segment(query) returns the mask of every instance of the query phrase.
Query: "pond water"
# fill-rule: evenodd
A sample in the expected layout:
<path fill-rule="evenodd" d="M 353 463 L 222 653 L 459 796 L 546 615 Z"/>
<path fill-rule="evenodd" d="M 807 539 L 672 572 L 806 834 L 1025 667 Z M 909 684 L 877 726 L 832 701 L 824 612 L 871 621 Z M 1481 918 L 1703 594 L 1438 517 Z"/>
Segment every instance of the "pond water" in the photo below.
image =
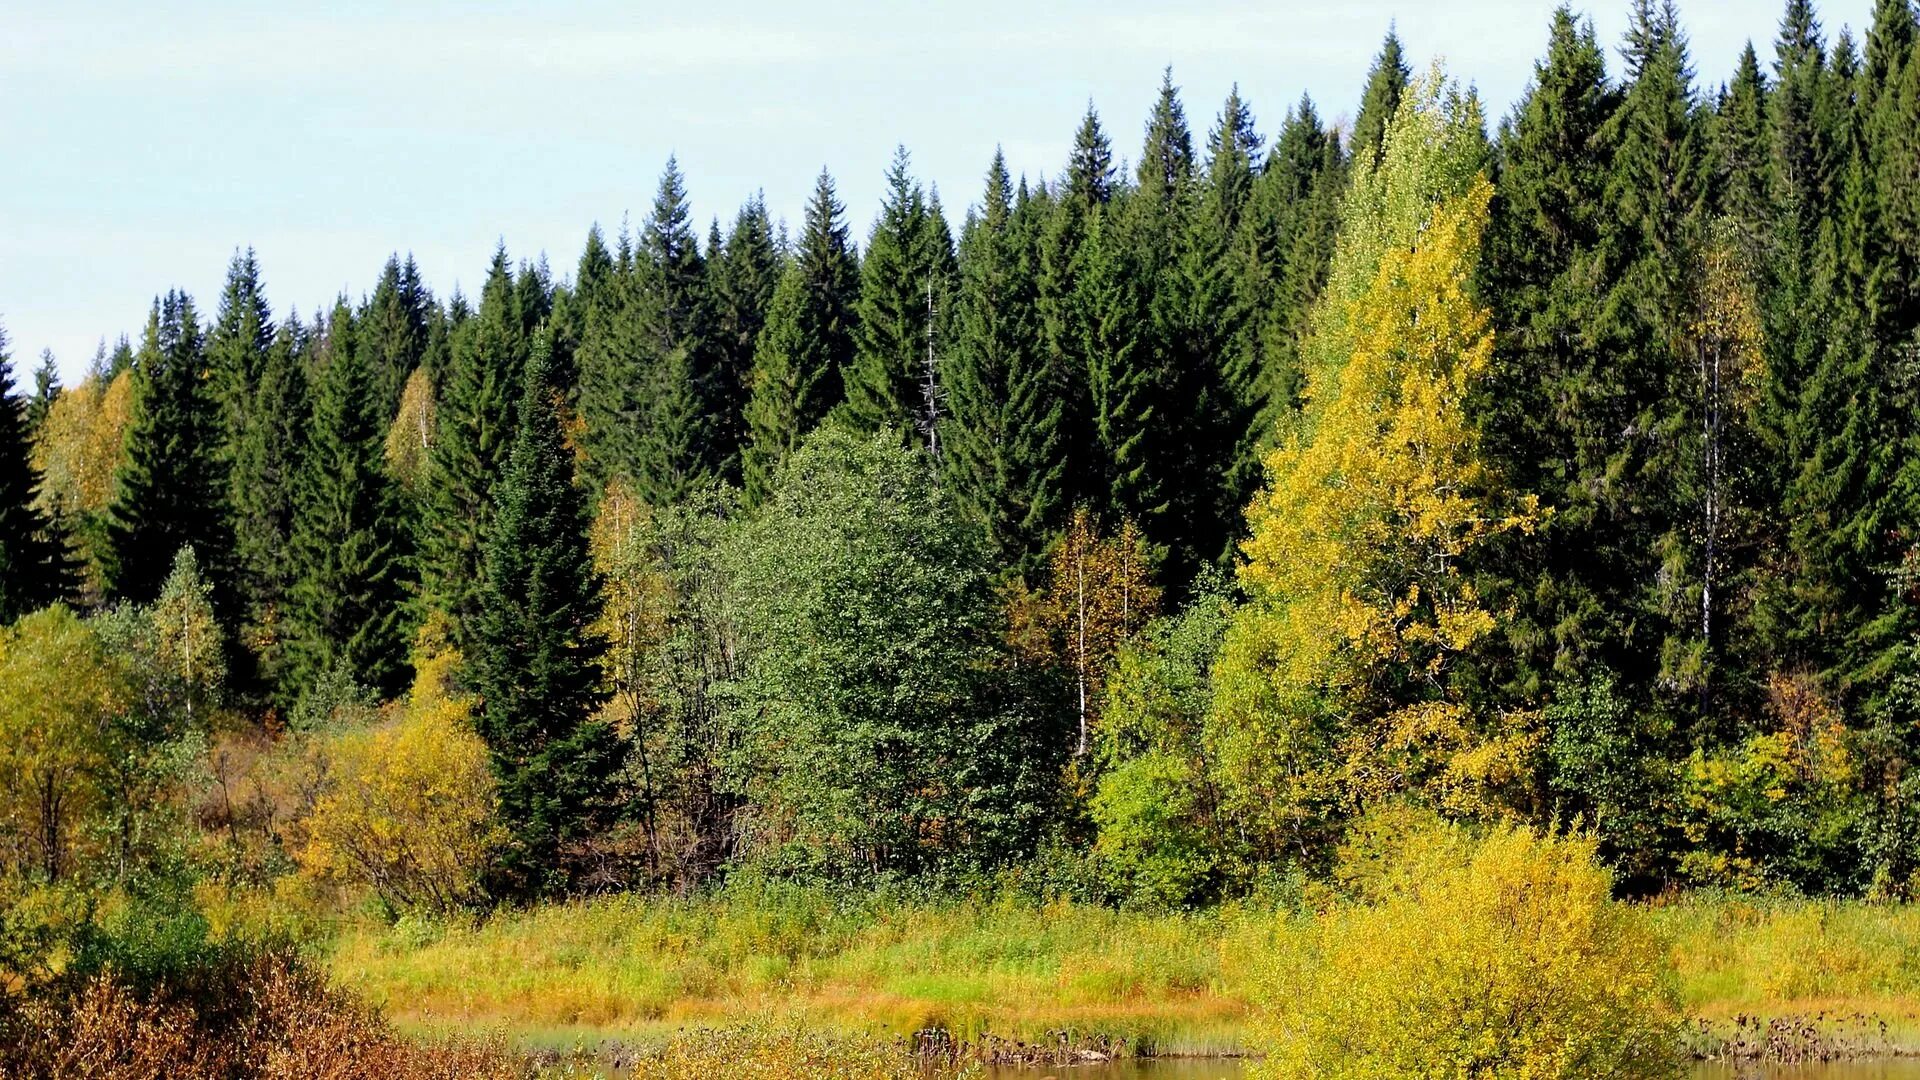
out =
<path fill-rule="evenodd" d="M 1177 1060 L 1137 1061 L 1070 1067 L 1035 1067 L 988 1070 L 990 1080 L 1184 1080 L 1236 1080 L 1243 1075 L 1246 1063 L 1235 1060 Z M 1892 1061 L 1795 1066 L 1706 1064 L 1697 1065 L 1689 1074 L 1689 1080 L 1920 1080 L 1920 1061 Z"/>

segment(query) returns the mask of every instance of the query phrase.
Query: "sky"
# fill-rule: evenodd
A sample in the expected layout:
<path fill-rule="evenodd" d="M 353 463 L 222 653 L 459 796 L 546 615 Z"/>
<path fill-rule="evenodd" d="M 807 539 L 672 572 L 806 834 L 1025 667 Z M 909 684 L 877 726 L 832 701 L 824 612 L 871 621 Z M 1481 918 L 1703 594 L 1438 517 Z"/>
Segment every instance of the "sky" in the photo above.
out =
<path fill-rule="evenodd" d="M 0 0 L 0 315 L 20 378 L 51 348 L 68 382 L 77 381 L 102 338 L 139 334 L 153 296 L 173 286 L 188 290 L 210 319 L 232 253 L 255 247 L 275 310 L 308 313 L 369 290 L 389 252 L 412 252 L 436 293 L 476 292 L 497 242 L 517 260 L 547 256 L 556 278 L 570 277 L 590 224 L 612 233 L 645 215 L 669 154 L 686 174 L 696 221 L 727 220 L 755 190 L 795 227 L 819 169 L 832 170 L 856 240 L 870 229 L 894 147 L 907 146 L 917 176 L 938 188 L 955 224 L 978 195 L 996 145 L 1016 174 L 1051 178 L 1063 168 L 1076 124 L 1091 100 L 1123 157 L 1136 157 L 1147 111 L 1169 64 L 1199 143 L 1236 82 L 1267 137 L 1305 91 L 1328 120 L 1350 117 L 1385 31 L 1395 25 L 1416 70 L 1442 56 L 1451 75 L 1476 86 L 1497 118 L 1525 91 L 1555 0 L 1186 0 L 1178 4 L 1124 0 L 784 3 L 414 3 L 205 0 L 196 3 Z M 1770 58 L 1779 0 L 1689 0 L 1680 8 L 1702 87 L 1725 81 L 1749 38 Z M 1866 26 L 1872 0 L 1827 0 L 1819 13 L 1828 32 Z M 1611 49 L 1626 28 L 1627 0 L 1582 9 Z"/>

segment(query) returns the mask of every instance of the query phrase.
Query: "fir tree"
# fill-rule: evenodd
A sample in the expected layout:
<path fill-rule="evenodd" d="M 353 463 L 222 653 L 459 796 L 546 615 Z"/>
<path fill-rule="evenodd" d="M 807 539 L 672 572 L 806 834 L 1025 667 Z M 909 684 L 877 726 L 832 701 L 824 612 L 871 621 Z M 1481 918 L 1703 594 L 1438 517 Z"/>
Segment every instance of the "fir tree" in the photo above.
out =
<path fill-rule="evenodd" d="M 308 336 L 296 313 L 290 313 L 275 333 L 248 406 L 252 421 L 243 438 L 236 440 L 231 482 L 235 565 L 242 600 L 240 642 L 253 655 L 257 675 L 272 684 L 284 674 L 282 646 L 294 565 L 287 555 L 293 530 L 296 492 L 309 433 L 310 408 L 307 376 Z"/>
<path fill-rule="evenodd" d="M 1346 151 L 1350 158 L 1369 167 L 1376 166 L 1382 153 L 1385 133 L 1411 80 L 1411 71 L 1406 62 L 1396 29 L 1390 28 L 1370 70 Z"/>
<path fill-rule="evenodd" d="M 540 334 L 525 369 L 518 424 L 508 464 L 496 491 L 494 523 L 486 541 L 482 584 L 467 662 L 472 685 L 481 699 L 476 726 L 489 747 L 500 783 L 501 810 L 516 842 L 505 867 L 506 887 L 521 892 L 543 892 L 561 883 L 560 846 L 606 823 L 614 775 L 622 763 L 617 735 L 594 715 L 603 699 L 601 661 L 606 643 L 593 628 L 602 603 L 587 541 L 588 516 L 585 498 L 573 483 L 573 460 L 562 433 L 556 393 L 547 382 L 547 340 Z"/>
<path fill-rule="evenodd" d="M 512 445 L 515 401 L 526 362 L 527 343 L 512 272 L 503 246 L 495 252 L 478 312 L 455 329 L 446 386 L 436 417 L 437 432 L 430 454 L 428 504 L 425 508 L 421 541 L 422 596 L 429 608 L 450 616 L 455 644 L 466 645 L 477 613 L 482 556 L 494 509 L 493 489 Z"/>
<path fill-rule="evenodd" d="M 762 197 L 757 195 L 742 207 L 727 235 L 723 251 L 713 261 L 714 339 L 718 355 L 710 437 L 725 479 L 734 484 L 742 482 L 742 459 L 746 438 L 746 411 L 752 388 L 754 350 L 781 274 L 782 260 Z"/>
<path fill-rule="evenodd" d="M 982 528 L 1001 565 L 1025 572 L 1036 569 L 1050 533 L 1060 524 L 1065 463 L 1060 440 L 1061 402 L 1047 380 L 1048 369 L 1035 346 L 1037 317 L 1032 276 L 1004 157 L 997 152 L 989 170 L 980 215 L 970 219 L 962 237 L 955 340 L 943 374 L 950 410 L 941 434 L 944 470 L 962 513 Z"/>
<path fill-rule="evenodd" d="M 42 349 L 40 363 L 33 373 L 33 390 L 25 405 L 26 426 L 30 436 L 37 432 L 62 392 L 57 362 L 51 349 Z"/>
<path fill-rule="evenodd" d="M 856 307 L 855 361 L 847 373 L 844 413 L 854 428 L 868 432 L 894 430 L 909 435 L 917 433 L 916 417 L 921 410 L 934 313 L 945 303 L 951 286 L 954 254 L 941 226 L 936 228 L 922 188 L 910 175 L 907 151 L 900 147 L 887 173 L 888 191 L 862 260 L 860 297 Z"/>
<path fill-rule="evenodd" d="M 831 176 L 823 169 L 810 200 L 800 243 L 771 300 L 766 323 L 756 344 L 753 386 L 747 414 L 749 440 L 743 457 L 748 498 L 756 500 L 769 491 L 773 472 L 805 435 L 816 427 L 843 398 L 843 374 L 852 361 L 859 273 Z"/>
<path fill-rule="evenodd" d="M 181 547 L 192 547 L 211 582 L 230 582 L 224 566 L 231 545 L 227 514 L 227 480 L 219 399 L 210 376 L 200 328 L 191 299 L 177 290 L 154 302 L 139 354 L 133 365 L 133 409 L 125 457 L 117 474 L 108 527 L 107 585 L 112 594 L 138 603 L 156 597 Z"/>
<path fill-rule="evenodd" d="M 304 455 L 288 552 L 294 571 L 287 622 L 290 698 L 342 677 L 389 696 L 400 688 L 405 655 L 403 543 L 393 488 L 383 466 L 386 423 L 385 390 L 372 360 L 379 352 L 352 341 L 335 341 L 316 388 L 309 442 Z M 336 306 L 329 328 L 337 335 L 350 334 L 354 324 L 344 298 Z"/>
<path fill-rule="evenodd" d="M 634 379 L 627 388 L 630 399 L 624 411 L 638 420 L 628 434 L 630 450 L 623 456 L 638 495 L 657 506 L 676 503 L 723 472 L 725 452 L 714 445 L 709 428 L 725 394 L 719 376 L 705 262 L 689 222 L 686 191 L 676 161 L 668 159 L 650 217 L 643 226 L 637 257 L 638 337 L 643 350 Z"/>
<path fill-rule="evenodd" d="M 408 376 L 425 361 L 431 337 L 434 304 L 432 296 L 424 286 L 413 257 L 409 254 L 403 263 L 397 254 L 388 257 L 372 294 L 359 317 L 358 346 L 368 352 L 367 365 L 377 387 L 382 410 L 390 417 L 397 409 Z"/>
<path fill-rule="evenodd" d="M 26 404 L 12 389 L 13 374 L 4 328 L 0 328 L 0 627 L 67 595 L 71 573 L 62 543 L 50 519 L 35 505 L 43 480 L 31 460 Z"/>
<path fill-rule="evenodd" d="M 1771 163 L 1772 136 L 1769 125 L 1768 85 L 1750 42 L 1743 50 L 1734 78 L 1723 95 L 1715 119 L 1715 184 L 1717 206 L 1746 234 L 1746 242 L 1753 255 L 1761 254 L 1772 218 Z"/>
<path fill-rule="evenodd" d="M 1095 311 L 1092 304 L 1089 240 L 1097 217 L 1105 212 L 1113 194 L 1114 168 L 1110 144 L 1091 103 L 1077 130 L 1069 166 L 1042 237 L 1036 285 L 1036 310 L 1042 355 L 1050 370 L 1049 381 L 1061 403 L 1061 439 L 1067 461 L 1063 498 L 1069 505 L 1104 504 L 1106 499 L 1090 383 Z"/>

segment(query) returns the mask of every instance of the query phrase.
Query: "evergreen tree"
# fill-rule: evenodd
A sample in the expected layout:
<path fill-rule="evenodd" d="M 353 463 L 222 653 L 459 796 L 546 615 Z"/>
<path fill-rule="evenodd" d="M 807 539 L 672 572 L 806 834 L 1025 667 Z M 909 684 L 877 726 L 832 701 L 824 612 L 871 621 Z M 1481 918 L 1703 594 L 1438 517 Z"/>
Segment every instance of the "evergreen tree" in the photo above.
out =
<path fill-rule="evenodd" d="M 294 566 L 288 555 L 293 528 L 296 492 L 309 433 L 310 408 L 307 376 L 308 336 L 296 313 L 290 313 L 274 335 L 248 405 L 251 421 L 242 438 L 236 440 L 231 483 L 235 566 L 241 602 L 239 642 L 252 654 L 258 676 L 272 684 L 284 674 L 282 647 Z"/>
<path fill-rule="evenodd" d="M 251 247 L 231 260 L 217 315 L 206 341 L 206 359 L 211 368 L 214 390 L 219 399 L 227 443 L 223 449 L 230 464 L 237 456 L 238 447 L 256 424 L 253 397 L 274 337 L 275 323 L 264 290 L 254 252 Z"/>
<path fill-rule="evenodd" d="M 650 218 L 643 224 L 637 259 L 638 336 L 642 351 L 624 412 L 638 420 L 628 434 L 630 450 L 623 456 L 637 493 L 655 506 L 676 503 L 723 472 L 725 452 L 714 444 L 710 428 L 726 394 L 720 377 L 705 263 L 690 223 L 684 180 L 671 157 L 663 174 Z"/>
<path fill-rule="evenodd" d="M 1048 379 L 1061 404 L 1061 440 L 1067 461 L 1063 498 L 1070 505 L 1105 504 L 1104 469 L 1100 466 L 1090 381 L 1095 314 L 1091 289 L 1089 240 L 1097 217 L 1105 212 L 1114 192 L 1112 148 L 1091 103 L 1075 135 L 1073 153 L 1042 239 L 1036 283 L 1036 311 L 1042 356 L 1050 371 Z"/>
<path fill-rule="evenodd" d="M 139 603 L 156 597 L 181 547 L 192 547 L 211 582 L 231 582 L 225 566 L 231 543 L 227 515 L 227 481 L 220 405 L 208 369 L 201 329 L 190 297 L 172 290 L 153 304 L 141 349 L 133 365 L 133 411 L 124 458 L 116 476 L 108 526 L 107 585 L 112 594 Z"/>
<path fill-rule="evenodd" d="M 1001 566 L 1024 573 L 1036 568 L 1052 531 L 1060 525 L 1065 464 L 1060 432 L 1061 403 L 1047 379 L 1049 371 L 1036 346 L 1035 286 L 1004 157 L 997 151 L 988 173 L 980 214 L 970 219 L 962 237 L 955 340 L 942 373 L 950 407 L 940 438 L 944 467 L 961 513 L 981 527 Z"/>
<path fill-rule="evenodd" d="M 782 259 L 762 197 L 757 195 L 741 208 L 726 238 L 724 249 L 712 261 L 715 346 L 718 354 L 710 440 L 722 465 L 720 474 L 734 485 L 742 482 L 742 456 L 747 435 L 746 412 L 752 388 L 754 350 L 781 274 Z"/>
<path fill-rule="evenodd" d="M 390 418 L 398 408 L 407 377 L 426 360 L 432 332 L 434 301 L 422 282 L 414 258 L 409 254 L 403 263 L 397 254 L 389 256 L 372 294 L 359 317 L 358 346 L 368 352 L 367 364 L 377 387 L 382 410 Z"/>
<path fill-rule="evenodd" d="M 809 203 L 801 240 L 770 302 L 766 323 L 756 344 L 753 385 L 747 413 L 748 441 L 744 456 L 745 486 L 750 499 L 757 500 L 769 490 L 774 469 L 843 398 L 843 374 L 852 362 L 859 273 L 831 176 L 823 169 Z"/>
<path fill-rule="evenodd" d="M 26 404 L 12 389 L 13 374 L 4 328 L 0 328 L 0 627 L 67 595 L 71 573 L 62 543 L 50 519 L 35 505 L 43 479 L 31 460 Z"/>
<path fill-rule="evenodd" d="M 593 717 L 603 699 L 601 661 L 606 643 L 593 629 L 602 601 L 587 542 L 588 513 L 585 498 L 573 483 L 573 458 L 563 436 L 556 394 L 547 381 L 547 340 L 539 334 L 526 366 L 517 427 L 507 467 L 496 489 L 494 523 L 486 539 L 483 575 L 467 664 L 481 704 L 476 726 L 491 751 L 500 784 L 501 811 L 516 841 L 505 868 L 506 886 L 520 892 L 545 891 L 562 883 L 561 846 L 606 824 L 614 775 L 622 763 L 618 739 L 611 727 Z"/>
<path fill-rule="evenodd" d="M 1370 70 L 1346 151 L 1349 157 L 1370 167 L 1377 164 L 1382 153 L 1385 133 L 1411 80 L 1411 71 L 1404 58 L 1402 46 L 1395 29 L 1390 27 Z"/>
<path fill-rule="evenodd" d="M 1767 81 L 1750 42 L 1743 50 L 1734 78 L 1722 96 L 1715 116 L 1714 141 L 1715 168 L 1714 181 L 1716 206 L 1744 232 L 1748 248 L 1757 255 L 1762 251 L 1771 221 L 1771 158 L 1772 136 L 1768 120 L 1769 106 Z"/>
<path fill-rule="evenodd" d="M 1088 209 L 1105 205 L 1113 195 L 1115 169 L 1111 145 L 1090 100 L 1087 109 L 1076 132 L 1067 173 L 1067 182 L 1061 200 L 1075 202 Z"/>
<path fill-rule="evenodd" d="M 379 351 L 350 340 L 334 341 L 316 388 L 309 442 L 304 455 L 288 552 L 295 571 L 287 620 L 289 697 L 344 678 L 388 696 L 400 690 L 406 649 L 402 533 L 393 487 L 383 467 L 387 423 L 382 372 L 373 365 Z M 329 327 L 335 335 L 349 336 L 355 326 L 345 298 L 337 304 Z"/>
<path fill-rule="evenodd" d="M 503 246 L 494 255 L 478 312 L 454 330 L 446 385 L 436 416 L 437 433 L 430 454 L 428 493 L 421 540 L 421 594 L 428 607 L 450 616 L 455 644 L 464 648 L 471 634 L 479 600 L 482 555 L 493 515 L 493 490 L 512 444 L 517 393 L 526 363 L 527 342 L 510 264 Z"/>
<path fill-rule="evenodd" d="M 917 435 L 916 418 L 922 411 L 936 311 L 944 305 L 951 286 L 954 256 L 943 225 L 936 226 L 922 188 L 910 175 L 907 151 L 900 147 L 887 173 L 888 191 L 862 260 L 854 363 L 847 373 L 845 415 L 855 428 L 868 432 L 892 430 Z"/>
<path fill-rule="evenodd" d="M 26 427 L 30 436 L 38 432 L 47 415 L 62 392 L 57 363 L 51 349 L 42 349 L 40 363 L 33 373 L 34 384 L 32 394 L 27 400 L 25 406 Z"/>

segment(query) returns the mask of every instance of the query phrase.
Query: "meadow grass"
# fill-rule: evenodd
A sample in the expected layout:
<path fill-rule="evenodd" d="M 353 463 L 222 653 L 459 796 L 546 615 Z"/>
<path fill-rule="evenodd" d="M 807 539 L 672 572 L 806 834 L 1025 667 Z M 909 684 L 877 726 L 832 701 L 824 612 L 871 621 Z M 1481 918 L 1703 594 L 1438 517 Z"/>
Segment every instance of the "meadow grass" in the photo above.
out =
<path fill-rule="evenodd" d="M 1118 1040 L 1137 1053 L 1217 1053 L 1246 1049 L 1262 957 L 1285 945 L 1305 916 L 1269 907 L 1231 905 L 1199 913 L 1150 913 L 1008 899 L 929 901 L 848 900 L 793 889 L 689 899 L 613 896 L 493 915 L 476 925 L 357 922 L 338 930 L 326 948 L 334 981 L 380 1005 L 401 1027 L 419 1032 L 500 1031 L 533 1045 L 572 1046 L 608 1040 L 650 1043 L 681 1029 L 784 1022 L 850 1035 L 898 1037 L 937 1027 L 968 1043 L 993 1038 L 1033 1042 Z M 1885 1021 L 1897 1046 L 1920 1049 L 1920 907 L 1696 896 L 1635 908 L 1670 955 L 1687 1015 L 1714 1026 L 1746 1017 Z"/>

